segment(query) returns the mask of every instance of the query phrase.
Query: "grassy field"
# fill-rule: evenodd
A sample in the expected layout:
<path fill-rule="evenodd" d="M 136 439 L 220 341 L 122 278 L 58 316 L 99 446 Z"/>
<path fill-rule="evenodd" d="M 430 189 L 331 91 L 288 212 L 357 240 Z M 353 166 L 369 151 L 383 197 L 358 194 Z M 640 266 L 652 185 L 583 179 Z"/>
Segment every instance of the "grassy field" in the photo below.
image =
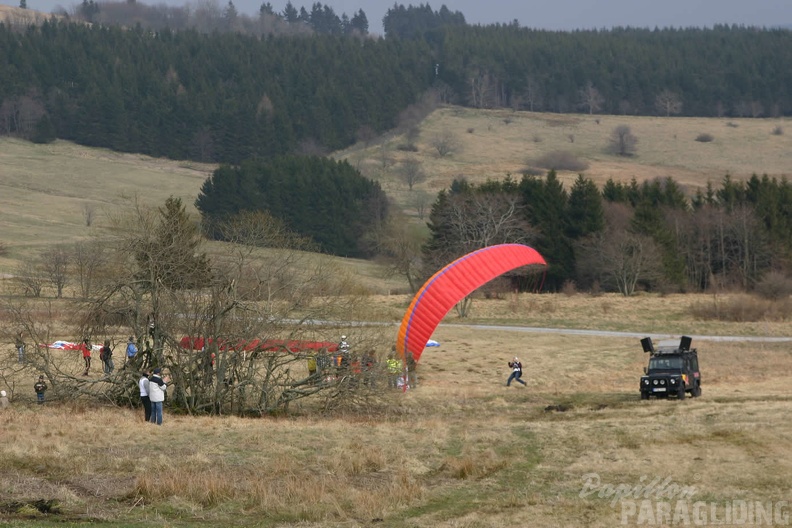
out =
<path fill-rule="evenodd" d="M 15 366 L 13 349 L 7 341 L 0 345 L 0 366 L 13 406 L 0 414 L 0 524 L 9 526 L 92 525 L 103 526 L 361 526 L 470 528 L 512 526 L 602 527 L 663 524 L 629 513 L 634 503 L 613 501 L 606 491 L 621 485 L 634 489 L 659 478 L 694 491 L 693 499 L 715 507 L 720 520 L 727 500 L 773 503 L 789 499 L 792 461 L 792 400 L 789 389 L 792 355 L 790 343 L 724 342 L 696 338 L 704 381 L 702 399 L 640 402 L 636 385 L 646 361 L 637 337 L 533 333 L 471 327 L 449 315 L 434 336 L 442 346 L 425 351 L 419 367 L 420 387 L 407 393 L 383 391 L 381 406 L 333 415 L 300 412 L 281 418 L 253 419 L 176 416 L 167 410 L 163 428 L 143 424 L 141 412 L 94 402 L 36 405 L 32 388 L 37 373 Z M 459 174 L 477 182 L 517 172 L 539 154 L 565 148 L 591 164 L 586 174 L 598 182 L 671 176 L 691 188 L 718 180 L 727 172 L 741 178 L 755 171 L 781 176 L 791 165 L 788 135 L 771 135 L 778 120 L 725 120 L 566 116 L 445 108 L 434 113 L 423 123 L 417 154 L 430 178 L 418 187 L 435 193 Z M 39 146 L 0 138 L 0 232 L 9 254 L 0 260 L 0 272 L 8 272 L 22 258 L 52 244 L 101 235 L 108 216 L 133 197 L 154 205 L 175 194 L 191 204 L 212 167 L 85 148 L 62 142 Z M 475 302 L 470 323 L 514 325 L 678 335 L 786 336 L 791 334 L 788 320 L 739 323 L 699 320 L 692 315 L 697 304 L 712 310 L 744 300 L 727 296 L 521 295 Z M 380 144 L 338 153 L 376 179 L 404 206 L 410 197 L 391 164 L 381 171 Z M 641 140 L 636 157 L 618 160 L 602 152 L 611 128 L 625 122 Z M 410 300 L 403 295 L 370 296 L 367 317 L 396 325 Z M 342 261 L 377 291 L 398 289 L 399 281 L 384 283 L 379 268 L 372 263 Z M 456 133 L 463 148 L 448 158 L 431 155 L 430 137 L 446 129 Z M 528 387 L 505 387 L 508 360 L 517 354 L 525 366 Z M 388 135 L 380 143 L 395 161 L 408 156 L 396 148 L 405 139 Z M 596 474 L 601 485 L 591 494 L 583 487 Z M 650 503 L 654 515 L 669 502 L 655 497 Z M 86 205 L 96 213 L 92 227 L 85 226 Z M 716 138 L 711 144 L 693 141 L 705 131 Z M 562 173 L 568 183 L 576 174 Z"/>
<path fill-rule="evenodd" d="M 215 167 L 189 162 L 179 162 L 85 147 L 62 141 L 47 145 L 36 145 L 16 139 L 2 138 L 0 142 L 0 239 L 8 248 L 8 255 L 0 258 L 0 271 L 9 271 L 20 259 L 58 243 L 67 243 L 99 235 L 107 225 L 109 216 L 135 198 L 152 205 L 160 205 L 169 195 L 180 197 L 191 210 L 201 186 Z M 92 215 L 91 226 L 86 225 L 86 211 Z"/>
<path fill-rule="evenodd" d="M 456 177 L 463 176 L 472 182 L 504 178 L 508 173 L 519 180 L 521 171 L 542 155 L 554 151 L 567 151 L 590 165 L 583 173 L 601 186 L 609 178 L 626 182 L 634 178 L 639 182 L 659 177 L 672 177 L 691 193 L 711 181 L 716 187 L 727 173 L 740 180 L 754 173 L 777 176 L 790 175 L 792 164 L 792 141 L 788 134 L 772 134 L 777 127 L 783 132 L 789 123 L 787 119 L 736 119 L 578 115 L 566 115 L 448 107 L 437 110 L 421 123 L 416 153 L 399 151 L 397 147 L 406 143 L 404 136 L 389 136 L 367 146 L 360 144 L 337 154 L 360 168 L 367 175 L 380 181 L 387 192 L 405 206 L 410 204 L 410 192 L 398 176 L 399 163 L 406 159 L 418 159 L 428 177 L 427 181 L 414 187 L 433 194 L 449 185 Z M 621 157 L 606 153 L 611 133 L 618 125 L 627 125 L 638 139 L 635 156 Z M 459 148 L 450 155 L 440 157 L 432 146 L 434 137 L 448 132 L 458 140 Z M 577 172 L 560 171 L 559 177 L 568 186 L 577 176 Z M 706 143 L 695 141 L 699 134 L 712 134 L 714 141 Z M 383 169 L 383 150 L 391 160 Z"/>
<path fill-rule="evenodd" d="M 399 178 L 400 162 L 411 158 L 419 161 L 428 179 L 414 188 L 427 193 L 427 205 L 459 175 L 475 182 L 514 176 L 543 154 L 564 149 L 590 165 L 585 174 L 601 185 L 610 177 L 622 182 L 672 176 L 691 193 L 712 181 L 716 186 L 727 173 L 742 179 L 755 172 L 778 176 L 788 175 L 792 164 L 791 134 L 773 135 L 774 128 L 786 129 L 786 119 L 727 119 L 565 115 L 449 107 L 437 109 L 421 123 L 416 153 L 398 150 L 406 142 L 403 136 L 387 134 L 367 144 L 361 143 L 334 155 L 358 167 L 365 175 L 378 181 L 397 204 L 414 216 L 415 194 Z M 58 243 L 67 243 L 104 233 L 108 217 L 135 198 L 149 205 L 160 205 L 169 195 L 178 196 L 192 209 L 201 186 L 216 166 L 148 157 L 79 146 L 62 140 L 49 145 L 37 145 L 14 139 L 0 137 L 0 242 L 7 247 L 7 255 L 0 255 L 0 273 L 11 273 L 20 260 Z M 605 153 L 612 129 L 626 123 L 639 139 L 636 156 L 622 158 Z M 460 147 L 449 156 L 439 157 L 432 146 L 433 138 L 445 132 L 452 133 Z M 567 187 L 577 177 L 577 173 L 563 171 L 558 175 Z M 695 141 L 699 133 L 711 133 L 715 140 L 707 144 Z M 91 226 L 86 226 L 86 212 L 92 216 Z"/>
<path fill-rule="evenodd" d="M 791 344 L 725 343 L 697 339 L 705 391 L 700 399 L 640 401 L 636 385 L 646 361 L 637 337 L 598 337 L 520 332 L 464 326 L 451 315 L 434 335 L 442 346 L 425 350 L 419 366 L 419 387 L 406 393 L 384 391 L 382 407 L 331 415 L 297 413 L 285 418 L 252 419 L 175 416 L 167 410 L 162 428 L 143 423 L 140 411 L 94 403 L 34 405 L 33 372 L 18 372 L 11 408 L 3 413 L 0 434 L 0 522 L 10 526 L 91 525 L 104 526 L 197 526 L 201 525 L 272 526 L 504 527 L 511 526 L 606 527 L 663 524 L 641 521 L 631 509 L 638 501 L 621 504 L 608 495 L 606 486 L 641 486 L 655 479 L 666 480 L 695 493 L 684 503 L 692 510 L 694 501 L 714 505 L 722 520 L 724 503 L 734 500 L 774 504 L 791 496 L 788 476 L 792 470 L 792 402 L 788 389 L 792 364 Z M 475 302 L 472 322 L 558 325 L 562 318 L 570 328 L 611 327 L 638 332 L 658 332 L 667 320 L 668 333 L 754 335 L 755 325 L 723 323 L 715 329 L 690 319 L 689 305 L 709 298 L 642 296 L 640 300 L 615 297 L 528 295 L 506 300 L 481 300 Z M 516 354 L 524 363 L 528 387 L 505 387 L 508 360 Z M 373 299 L 379 311 L 401 312 L 408 298 Z M 43 515 L 32 504 L 38 499 L 58 511 Z M 677 501 L 653 498 L 650 502 L 653 511 Z M 789 325 L 766 326 L 769 333 L 782 335 Z M 12 365 L 13 350 L 3 347 L 4 364 Z M 596 473 L 600 487 L 583 487 Z M 556 304 L 550 312 L 538 306 L 544 301 Z"/>

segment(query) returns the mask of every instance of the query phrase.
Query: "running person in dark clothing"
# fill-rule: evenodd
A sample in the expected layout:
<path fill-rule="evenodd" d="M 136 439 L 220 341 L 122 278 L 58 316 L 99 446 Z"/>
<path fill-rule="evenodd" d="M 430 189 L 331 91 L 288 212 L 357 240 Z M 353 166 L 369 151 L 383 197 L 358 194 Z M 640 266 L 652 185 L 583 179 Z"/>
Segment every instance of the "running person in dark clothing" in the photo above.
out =
<path fill-rule="evenodd" d="M 528 384 L 521 379 L 522 373 L 522 365 L 518 358 L 514 357 L 508 364 L 512 371 L 507 381 L 506 385 L 509 386 L 512 381 L 515 380 L 525 386 Z"/>

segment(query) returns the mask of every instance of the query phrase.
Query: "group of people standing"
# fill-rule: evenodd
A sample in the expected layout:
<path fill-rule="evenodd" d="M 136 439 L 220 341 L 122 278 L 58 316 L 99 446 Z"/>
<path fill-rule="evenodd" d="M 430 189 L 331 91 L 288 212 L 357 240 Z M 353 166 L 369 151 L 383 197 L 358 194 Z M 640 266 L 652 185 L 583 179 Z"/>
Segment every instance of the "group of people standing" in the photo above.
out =
<path fill-rule="evenodd" d="M 145 421 L 161 425 L 163 420 L 163 405 L 167 388 L 167 384 L 170 383 L 170 379 L 162 376 L 162 372 L 160 368 L 156 368 L 150 373 L 145 370 L 141 372 L 141 376 L 138 383 L 141 402 L 144 409 L 144 415 Z"/>
<path fill-rule="evenodd" d="M 113 358 L 114 351 L 110 340 L 106 339 L 100 349 L 99 356 L 103 369 L 104 375 L 110 375 L 115 369 Z M 86 338 L 80 343 L 79 348 L 82 353 L 84 364 L 83 376 L 88 376 L 91 366 L 93 345 L 92 347 L 90 340 Z M 136 355 L 138 350 L 135 344 L 134 336 L 130 336 L 127 343 L 126 350 L 126 358 L 127 362 L 131 361 Z"/>

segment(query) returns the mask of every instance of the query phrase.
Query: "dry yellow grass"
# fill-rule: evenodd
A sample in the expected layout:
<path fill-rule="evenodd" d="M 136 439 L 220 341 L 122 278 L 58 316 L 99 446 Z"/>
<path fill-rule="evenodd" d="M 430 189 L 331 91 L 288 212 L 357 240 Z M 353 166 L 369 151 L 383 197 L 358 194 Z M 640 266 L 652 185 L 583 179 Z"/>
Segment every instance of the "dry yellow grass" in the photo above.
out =
<path fill-rule="evenodd" d="M 628 116 L 568 115 L 445 107 L 434 112 L 422 123 L 417 153 L 400 152 L 395 148 L 406 141 L 401 135 L 385 139 L 385 148 L 396 161 L 417 157 L 428 176 L 428 181 L 415 187 L 434 193 L 448 186 L 455 177 L 463 176 L 472 182 L 482 182 L 487 179 L 502 180 L 508 173 L 519 180 L 520 173 L 532 160 L 546 153 L 559 150 L 568 151 L 591 164 L 584 174 L 601 186 L 609 178 L 626 182 L 633 178 L 639 181 L 670 176 L 691 192 L 711 181 L 717 186 L 727 173 L 740 180 L 754 173 L 776 176 L 789 175 L 792 167 L 792 144 L 789 135 L 772 135 L 774 127 L 787 128 L 788 119 L 669 118 Z M 381 182 L 384 188 L 402 204 L 409 203 L 407 186 L 398 180 L 396 164 L 383 171 L 381 167 L 381 144 L 373 144 L 367 148 L 357 145 L 338 154 Z M 615 126 L 628 125 L 639 140 L 636 156 L 623 158 L 606 153 L 609 138 Z M 452 132 L 461 143 L 458 152 L 439 158 L 431 143 L 433 137 L 445 131 Z M 560 172 L 559 177 L 568 186 L 575 180 L 577 173 Z M 700 133 L 711 133 L 715 139 L 711 144 L 694 141 Z"/>
<path fill-rule="evenodd" d="M 421 125 L 417 154 L 396 150 L 405 138 L 388 134 L 367 148 L 359 144 L 336 154 L 359 168 L 367 176 L 377 180 L 401 207 L 414 214 L 410 193 L 398 177 L 398 162 L 383 170 L 380 159 L 383 148 L 394 161 L 417 157 L 429 179 L 415 187 L 433 196 L 461 175 L 476 183 L 518 174 L 535 158 L 550 151 L 567 150 L 591 164 L 585 175 L 601 185 L 610 177 L 622 182 L 671 176 L 691 192 L 711 181 L 717 185 L 726 173 L 742 179 L 755 172 L 778 176 L 788 175 L 792 164 L 790 135 L 772 135 L 774 127 L 789 128 L 785 119 L 727 119 L 565 115 L 446 107 L 431 113 Z M 0 273 L 10 273 L 19 261 L 57 242 L 71 242 L 102 233 L 108 215 L 136 196 L 146 204 L 157 205 L 170 195 L 180 197 L 191 209 L 202 184 L 216 166 L 147 157 L 79 146 L 62 140 L 49 145 L 36 145 L 16 139 L 0 138 L 0 241 L 9 248 L 8 255 L 0 258 Z M 637 157 L 621 158 L 604 153 L 612 128 L 626 123 L 639 139 Z M 446 131 L 453 133 L 462 145 L 458 152 L 439 158 L 431 145 L 433 137 Z M 704 131 L 716 137 L 712 143 L 695 142 L 695 137 Z M 86 207 L 94 211 L 94 227 L 87 228 L 84 215 Z M 562 171 L 560 178 L 568 187 L 578 174 Z"/>
<path fill-rule="evenodd" d="M 45 21 L 51 19 L 62 19 L 64 16 L 28 9 L 24 9 L 8 5 L 0 5 L 0 21 L 8 25 L 26 27 L 32 24 L 41 24 Z"/>
<path fill-rule="evenodd" d="M 788 344 L 693 342 L 699 349 L 704 380 L 702 399 L 640 402 L 636 385 L 646 359 L 636 338 L 523 333 L 445 324 L 434 335 L 442 347 L 427 349 L 421 359 L 418 390 L 388 395 L 389 411 L 327 416 L 307 415 L 276 419 L 253 419 L 176 416 L 167 411 L 162 428 L 143 423 L 139 411 L 106 407 L 93 402 L 65 407 L 33 404 L 31 383 L 19 385 L 12 410 L 1 415 L 0 448 L 0 519 L 20 519 L 2 510 L 11 500 L 58 499 L 61 512 L 46 519 L 133 525 L 154 520 L 164 525 L 356 526 L 379 525 L 393 527 L 617 526 L 622 512 L 606 498 L 580 496 L 585 475 L 597 472 L 603 484 L 640 486 L 642 477 L 671 477 L 676 484 L 696 488 L 695 500 L 722 502 L 732 500 L 777 501 L 789 498 L 788 476 L 792 468 L 792 401 L 788 391 L 792 353 Z M 610 325 L 604 314 L 593 324 L 589 319 L 607 301 L 609 318 L 640 311 L 633 299 L 549 296 L 573 327 Z M 682 316 L 682 298 L 643 297 L 644 318 L 631 316 L 628 327 L 640 333 L 664 310 Z M 508 301 L 477 301 L 474 309 L 490 321 L 514 322 Z M 524 362 L 529 387 L 504 387 L 507 360 L 516 354 Z M 749 335 L 756 331 L 748 325 L 731 323 L 720 329 L 728 335 Z M 538 300 L 528 295 L 513 302 L 526 306 Z M 10 347 L 5 347 L 5 361 L 14 359 Z"/>
<path fill-rule="evenodd" d="M 46 145 L 36 145 L 16 139 L 0 138 L 0 239 L 9 249 L 8 257 L 0 259 L 0 268 L 9 269 L 22 258 L 54 244 L 72 242 L 101 233 L 101 229 L 107 226 L 108 216 L 136 196 L 144 203 L 154 205 L 161 204 L 169 196 L 181 197 L 191 211 L 201 185 L 213 170 L 214 166 L 155 159 L 133 154 L 125 154 L 99 149 L 84 147 L 61 141 Z M 86 207 L 93 211 L 93 227 L 86 226 L 85 214 Z"/>

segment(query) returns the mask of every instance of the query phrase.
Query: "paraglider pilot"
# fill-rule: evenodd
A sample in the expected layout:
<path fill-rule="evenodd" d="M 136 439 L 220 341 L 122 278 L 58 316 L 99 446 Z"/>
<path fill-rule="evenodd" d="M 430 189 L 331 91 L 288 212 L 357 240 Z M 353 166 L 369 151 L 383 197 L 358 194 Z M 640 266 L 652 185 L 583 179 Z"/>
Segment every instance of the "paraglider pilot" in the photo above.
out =
<path fill-rule="evenodd" d="M 518 358 L 514 357 L 512 361 L 508 362 L 508 366 L 512 369 L 512 371 L 507 381 L 506 385 L 509 386 L 512 381 L 515 380 L 523 385 L 528 385 L 521 379 L 522 371 L 522 365 Z"/>

